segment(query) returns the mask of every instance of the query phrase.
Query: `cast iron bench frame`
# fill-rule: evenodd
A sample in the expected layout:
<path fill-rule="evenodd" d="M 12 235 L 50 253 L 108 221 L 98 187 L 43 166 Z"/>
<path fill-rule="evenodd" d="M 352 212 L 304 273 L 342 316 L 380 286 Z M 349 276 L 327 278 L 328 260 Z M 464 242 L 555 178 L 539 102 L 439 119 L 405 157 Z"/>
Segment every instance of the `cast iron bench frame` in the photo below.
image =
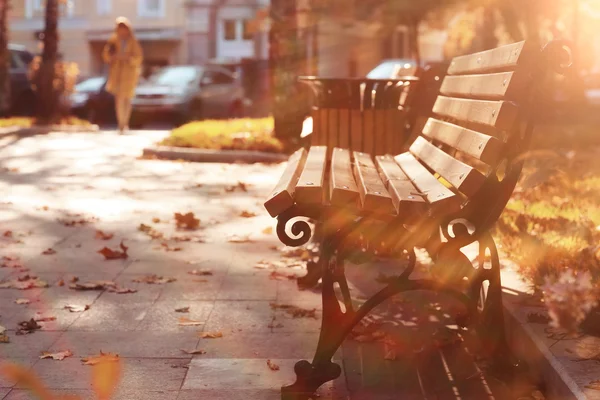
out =
<path fill-rule="evenodd" d="M 315 145 L 308 150 L 300 149 L 291 156 L 284 174 L 264 205 L 270 214 L 278 219 L 277 234 L 282 243 L 296 247 L 308 243 L 312 233 L 306 217 L 321 225 L 321 242 L 319 264 L 322 280 L 322 323 L 319 341 L 313 361 L 299 361 L 295 367 L 297 379 L 294 384 L 282 388 L 282 400 L 306 400 L 323 384 L 340 376 L 341 368 L 331 360 L 347 335 L 372 309 L 394 295 L 407 291 L 426 290 L 445 293 L 462 303 L 467 311 L 454 317 L 460 327 L 474 326 L 490 356 L 506 354 L 502 306 L 499 257 L 490 230 L 505 208 L 519 179 L 524 162 L 522 154 L 528 150 L 546 77 L 552 72 L 565 73 L 564 53 L 568 43 L 555 40 L 541 49 L 522 42 L 479 53 L 455 58 L 451 63 L 432 111 L 436 118 L 430 118 L 408 151 L 397 155 L 372 156 L 366 152 Z M 354 308 L 344 270 L 344 260 L 366 263 L 377 254 L 384 242 L 396 259 L 401 259 L 408 264 L 401 274 L 358 308 Z M 410 279 L 416 264 L 416 247 L 426 248 L 433 260 L 432 278 Z M 375 222 L 381 224 L 373 237 L 362 241 L 357 252 L 357 244 L 352 238 Z M 460 249 L 476 241 L 479 246 L 479 258 L 473 263 Z M 337 283 L 345 308 L 343 312 L 334 287 Z"/>

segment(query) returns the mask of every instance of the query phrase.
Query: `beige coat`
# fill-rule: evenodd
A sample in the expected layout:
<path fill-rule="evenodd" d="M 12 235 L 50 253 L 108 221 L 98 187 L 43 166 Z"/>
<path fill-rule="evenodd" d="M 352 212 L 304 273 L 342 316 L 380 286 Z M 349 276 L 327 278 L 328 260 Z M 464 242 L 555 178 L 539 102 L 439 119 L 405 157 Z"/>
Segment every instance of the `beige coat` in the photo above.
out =
<path fill-rule="evenodd" d="M 121 42 L 115 33 L 108 41 L 103 50 L 103 59 L 110 67 L 106 90 L 116 96 L 122 96 L 130 98 L 134 97 L 140 74 L 143 57 L 141 46 L 134 36 L 130 27 L 132 33 L 125 45 L 124 53 L 127 59 L 123 60 L 113 60 L 111 53 L 111 48 L 115 49 L 114 55 L 122 54 Z M 123 22 L 123 20 L 118 20 L 118 22 Z"/>

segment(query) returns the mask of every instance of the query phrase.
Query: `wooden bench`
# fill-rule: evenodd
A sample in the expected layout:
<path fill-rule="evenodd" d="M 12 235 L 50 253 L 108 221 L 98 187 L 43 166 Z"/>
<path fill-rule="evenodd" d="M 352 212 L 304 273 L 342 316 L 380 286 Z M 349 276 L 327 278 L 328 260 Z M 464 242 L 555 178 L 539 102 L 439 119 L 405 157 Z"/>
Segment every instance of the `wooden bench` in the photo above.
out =
<path fill-rule="evenodd" d="M 457 324 L 474 326 L 491 355 L 505 352 L 499 261 L 497 251 L 489 231 L 504 209 L 518 181 L 523 163 L 521 155 L 528 147 L 545 77 L 560 68 L 554 58 L 565 46 L 560 42 L 553 42 L 542 49 L 521 42 L 492 50 L 453 59 L 444 78 L 430 117 L 408 151 L 379 154 L 377 145 L 359 149 L 332 147 L 328 139 L 319 140 L 307 150 L 299 149 L 290 159 L 286 170 L 264 205 L 270 214 L 278 219 L 277 233 L 283 244 L 300 247 L 311 238 L 311 226 L 306 222 L 307 218 L 324 226 L 319 269 L 322 277 L 323 319 L 320 337 L 313 362 L 301 361 L 295 367 L 297 379 L 293 385 L 282 388 L 282 399 L 306 399 L 322 384 L 338 377 L 342 369 L 330 360 L 352 328 L 376 306 L 393 295 L 412 290 L 430 290 L 448 293 L 464 305 L 465 312 L 455 316 Z M 372 260 L 383 246 L 408 264 L 401 275 L 356 310 L 353 306 L 344 272 L 344 261 L 363 262 Z M 430 279 L 410 279 L 415 265 L 415 248 L 426 248 L 433 259 Z M 462 247 L 478 241 L 480 258 L 473 264 L 461 251 Z M 341 308 L 334 287 L 337 283 L 346 311 Z M 351 120 L 338 135 L 353 131 Z"/>

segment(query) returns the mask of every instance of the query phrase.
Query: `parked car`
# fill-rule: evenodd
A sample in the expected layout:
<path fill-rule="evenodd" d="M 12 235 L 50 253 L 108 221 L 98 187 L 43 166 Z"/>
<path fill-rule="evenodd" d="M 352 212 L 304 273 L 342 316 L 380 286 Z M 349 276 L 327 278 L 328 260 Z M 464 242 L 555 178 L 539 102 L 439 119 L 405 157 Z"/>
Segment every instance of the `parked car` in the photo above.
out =
<path fill-rule="evenodd" d="M 3 113 L 8 113 L 12 115 L 33 115 L 35 108 L 35 95 L 30 82 L 28 73 L 30 64 L 33 60 L 34 54 L 28 51 L 24 46 L 9 43 L 8 47 L 10 55 L 10 68 L 9 72 L 10 76 L 10 105 L 8 110 L 2 110 Z"/>
<path fill-rule="evenodd" d="M 113 95 L 107 92 L 105 87 L 106 83 L 106 77 L 102 76 L 98 76 L 84 80 L 76 85 L 74 91 L 70 96 L 71 112 L 78 117 L 89 120 L 90 122 L 99 124 L 116 122 L 114 99 Z"/>
<path fill-rule="evenodd" d="M 389 59 L 383 61 L 367 74 L 367 78 L 372 79 L 383 79 L 396 78 L 400 76 L 413 76 L 417 73 L 418 66 L 415 60 L 409 59 Z"/>
<path fill-rule="evenodd" d="M 148 121 L 160 117 L 166 117 L 179 124 L 194 120 L 212 118 L 238 117 L 243 114 L 243 104 L 244 94 L 240 80 L 228 70 L 217 66 L 200 66 L 183 65 L 166 67 L 153 74 L 144 82 L 139 85 L 132 103 L 133 111 L 131 126 L 139 126 Z"/>

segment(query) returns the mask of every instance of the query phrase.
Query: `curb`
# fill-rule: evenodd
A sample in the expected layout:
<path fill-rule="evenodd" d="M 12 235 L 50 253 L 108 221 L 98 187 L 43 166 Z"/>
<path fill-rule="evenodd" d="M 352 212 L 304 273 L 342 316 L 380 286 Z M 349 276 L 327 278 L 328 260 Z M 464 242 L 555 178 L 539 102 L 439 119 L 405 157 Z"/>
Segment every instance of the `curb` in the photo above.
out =
<path fill-rule="evenodd" d="M 53 132 L 80 133 L 98 132 L 100 129 L 98 125 L 81 126 L 77 125 L 54 125 L 50 126 L 42 126 L 20 127 L 13 127 L 5 128 L 0 130 L 0 137 L 16 135 L 23 137 L 40 135 L 44 135 Z"/>
<path fill-rule="evenodd" d="M 588 399 L 579 386 L 573 379 L 563 365 L 553 354 L 545 343 L 539 338 L 528 324 L 517 311 L 517 307 L 504 297 L 503 302 L 505 325 L 505 329 L 509 346 L 514 355 L 528 365 L 531 372 L 535 372 L 535 376 L 544 386 L 545 395 L 548 400 L 584 400 Z"/>
<path fill-rule="evenodd" d="M 290 157 L 286 154 L 278 154 L 255 151 L 233 150 L 213 150 L 185 148 L 162 146 L 154 146 L 143 149 L 143 156 L 154 156 L 162 159 L 175 160 L 181 160 L 194 162 L 217 163 L 234 163 L 238 162 L 249 163 L 277 163 L 285 161 Z"/>

